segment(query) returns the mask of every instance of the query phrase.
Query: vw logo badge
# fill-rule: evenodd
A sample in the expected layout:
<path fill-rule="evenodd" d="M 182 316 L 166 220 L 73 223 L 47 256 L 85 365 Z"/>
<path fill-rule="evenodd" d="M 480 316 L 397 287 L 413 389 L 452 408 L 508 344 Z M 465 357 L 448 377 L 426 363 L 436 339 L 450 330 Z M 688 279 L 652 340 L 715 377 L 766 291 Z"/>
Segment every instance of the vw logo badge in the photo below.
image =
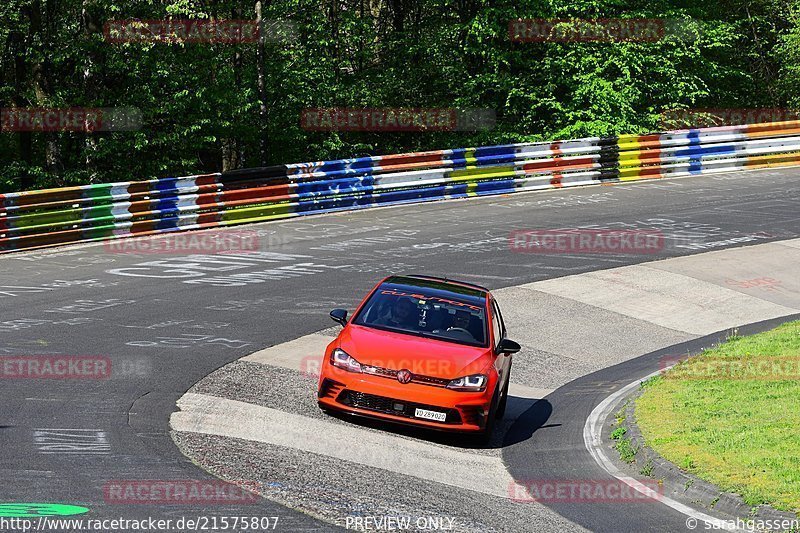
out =
<path fill-rule="evenodd" d="M 411 382 L 413 376 L 410 371 L 403 369 L 405 370 L 400 370 L 397 374 L 397 380 L 402 384 L 406 384 L 410 382 Z"/>

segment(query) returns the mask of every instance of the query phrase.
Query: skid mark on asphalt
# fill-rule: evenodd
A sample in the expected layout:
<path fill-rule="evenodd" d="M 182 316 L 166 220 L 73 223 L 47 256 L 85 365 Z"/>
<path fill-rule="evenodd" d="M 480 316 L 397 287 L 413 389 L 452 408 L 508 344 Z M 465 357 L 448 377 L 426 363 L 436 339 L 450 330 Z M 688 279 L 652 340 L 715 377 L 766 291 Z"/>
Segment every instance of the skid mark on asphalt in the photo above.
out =
<path fill-rule="evenodd" d="M 404 438 L 388 433 L 368 431 L 357 426 L 338 424 L 238 401 L 205 395 L 188 393 L 178 401 L 179 411 L 171 416 L 171 427 L 177 431 L 216 435 L 272 444 L 347 461 L 356 461 L 364 465 L 495 496 L 508 497 L 513 481 L 499 457 L 470 453 Z"/>

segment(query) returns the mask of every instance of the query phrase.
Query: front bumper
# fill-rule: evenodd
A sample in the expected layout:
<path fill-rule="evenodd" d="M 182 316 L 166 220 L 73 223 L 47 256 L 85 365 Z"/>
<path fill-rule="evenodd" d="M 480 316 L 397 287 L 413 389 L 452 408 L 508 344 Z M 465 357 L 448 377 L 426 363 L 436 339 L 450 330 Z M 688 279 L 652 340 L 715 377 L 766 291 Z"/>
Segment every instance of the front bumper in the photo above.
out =
<path fill-rule="evenodd" d="M 321 376 L 318 394 L 318 402 L 321 408 L 350 414 L 443 431 L 466 432 L 478 432 L 484 429 L 490 408 L 494 384 L 490 382 L 485 391 L 473 393 L 454 391 L 449 389 L 416 383 L 402 384 L 394 379 L 348 372 L 326 364 Z M 414 416 L 417 408 L 446 413 L 445 422 L 431 420 Z"/>

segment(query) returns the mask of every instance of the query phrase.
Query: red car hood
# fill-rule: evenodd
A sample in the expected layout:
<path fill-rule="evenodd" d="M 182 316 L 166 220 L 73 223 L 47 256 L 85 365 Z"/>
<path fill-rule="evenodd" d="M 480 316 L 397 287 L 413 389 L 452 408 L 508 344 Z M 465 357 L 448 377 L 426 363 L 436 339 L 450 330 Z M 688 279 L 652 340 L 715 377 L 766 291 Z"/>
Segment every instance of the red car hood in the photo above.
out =
<path fill-rule="evenodd" d="M 417 375 L 451 379 L 482 372 L 492 361 L 491 350 L 487 348 L 477 347 L 387 331 L 350 324 L 341 332 L 339 339 L 341 348 L 362 364 L 397 370 L 406 369 Z"/>

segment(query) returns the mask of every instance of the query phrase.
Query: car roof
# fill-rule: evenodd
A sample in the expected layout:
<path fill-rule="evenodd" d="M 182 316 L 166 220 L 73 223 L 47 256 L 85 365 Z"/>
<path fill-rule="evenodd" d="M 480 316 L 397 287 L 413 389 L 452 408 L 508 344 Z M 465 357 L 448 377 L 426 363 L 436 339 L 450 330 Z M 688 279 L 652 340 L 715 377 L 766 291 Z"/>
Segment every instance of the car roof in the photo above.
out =
<path fill-rule="evenodd" d="M 405 285 L 411 287 L 429 288 L 434 290 L 448 292 L 463 296 L 480 299 L 484 299 L 488 296 L 489 290 L 481 286 L 440 277 L 410 274 L 412 275 L 395 276 L 391 276 L 383 282 L 398 285 Z"/>

